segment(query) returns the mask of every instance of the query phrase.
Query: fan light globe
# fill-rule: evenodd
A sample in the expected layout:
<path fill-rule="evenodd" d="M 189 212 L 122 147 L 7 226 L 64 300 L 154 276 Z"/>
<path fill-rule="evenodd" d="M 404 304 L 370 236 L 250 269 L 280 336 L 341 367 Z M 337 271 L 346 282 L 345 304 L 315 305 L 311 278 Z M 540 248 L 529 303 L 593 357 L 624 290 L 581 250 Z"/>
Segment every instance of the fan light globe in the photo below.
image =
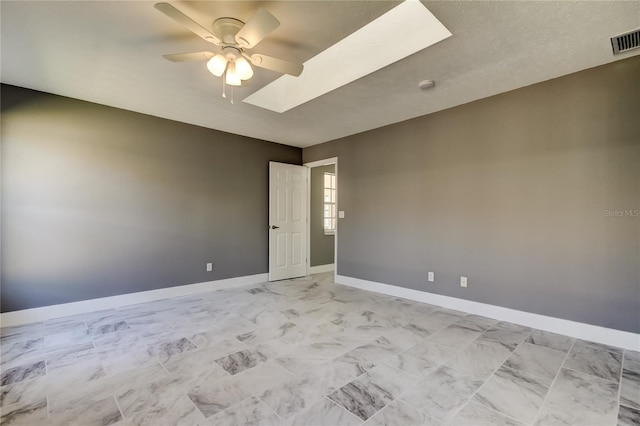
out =
<path fill-rule="evenodd" d="M 227 64 L 227 59 L 221 55 L 217 54 L 210 59 L 207 63 L 207 67 L 210 72 L 214 75 L 218 77 L 222 76 L 226 68 Z"/>
<path fill-rule="evenodd" d="M 253 71 L 248 61 L 244 57 L 240 57 L 235 60 L 235 65 L 236 71 L 239 76 L 241 80 L 247 80 L 253 77 Z"/>
<path fill-rule="evenodd" d="M 241 84 L 241 79 L 237 72 L 236 73 L 236 68 L 234 62 L 229 62 L 226 73 L 226 77 L 225 78 L 226 84 L 233 86 L 240 86 Z"/>

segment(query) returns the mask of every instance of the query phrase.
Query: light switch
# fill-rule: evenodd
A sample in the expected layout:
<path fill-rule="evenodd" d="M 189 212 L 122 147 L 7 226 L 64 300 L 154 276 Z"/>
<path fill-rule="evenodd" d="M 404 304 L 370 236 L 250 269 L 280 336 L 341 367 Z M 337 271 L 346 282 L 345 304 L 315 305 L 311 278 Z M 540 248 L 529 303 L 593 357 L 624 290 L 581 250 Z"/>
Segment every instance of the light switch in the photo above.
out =
<path fill-rule="evenodd" d="M 338 213 L 338 217 L 342 219 L 345 218 L 345 212 L 343 211 L 339 211 Z"/>

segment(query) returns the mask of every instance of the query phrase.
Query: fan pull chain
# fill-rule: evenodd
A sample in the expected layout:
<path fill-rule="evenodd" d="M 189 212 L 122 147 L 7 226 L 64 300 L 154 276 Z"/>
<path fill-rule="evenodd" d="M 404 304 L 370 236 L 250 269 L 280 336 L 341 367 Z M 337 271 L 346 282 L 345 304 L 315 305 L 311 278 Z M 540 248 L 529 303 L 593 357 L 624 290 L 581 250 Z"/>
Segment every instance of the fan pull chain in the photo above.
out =
<path fill-rule="evenodd" d="M 225 82 L 226 78 L 226 70 L 225 73 L 222 77 L 222 97 L 225 98 L 226 98 L 226 86 Z"/>

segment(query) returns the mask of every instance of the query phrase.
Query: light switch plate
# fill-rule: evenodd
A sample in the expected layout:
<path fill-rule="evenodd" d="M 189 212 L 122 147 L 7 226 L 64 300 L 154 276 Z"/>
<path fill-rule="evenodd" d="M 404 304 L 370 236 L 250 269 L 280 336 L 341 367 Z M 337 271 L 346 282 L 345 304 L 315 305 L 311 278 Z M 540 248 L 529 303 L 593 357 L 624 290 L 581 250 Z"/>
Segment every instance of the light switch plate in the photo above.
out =
<path fill-rule="evenodd" d="M 468 287 L 467 286 L 467 277 L 465 276 L 461 276 L 460 279 L 460 286 L 464 288 Z"/>
<path fill-rule="evenodd" d="M 338 217 L 342 219 L 343 218 L 345 218 L 345 212 L 343 211 L 339 211 L 338 213 Z"/>

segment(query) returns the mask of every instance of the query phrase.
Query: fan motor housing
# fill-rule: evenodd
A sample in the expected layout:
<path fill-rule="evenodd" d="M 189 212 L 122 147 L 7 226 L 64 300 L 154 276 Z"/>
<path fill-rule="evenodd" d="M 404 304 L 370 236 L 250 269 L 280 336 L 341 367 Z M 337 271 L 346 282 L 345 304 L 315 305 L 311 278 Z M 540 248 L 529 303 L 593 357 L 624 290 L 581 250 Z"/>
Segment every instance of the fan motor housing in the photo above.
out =
<path fill-rule="evenodd" d="M 214 34 L 225 44 L 234 46 L 237 45 L 235 38 L 236 35 L 244 25 L 244 22 L 234 18 L 224 17 L 218 19 L 214 21 L 212 26 Z"/>

